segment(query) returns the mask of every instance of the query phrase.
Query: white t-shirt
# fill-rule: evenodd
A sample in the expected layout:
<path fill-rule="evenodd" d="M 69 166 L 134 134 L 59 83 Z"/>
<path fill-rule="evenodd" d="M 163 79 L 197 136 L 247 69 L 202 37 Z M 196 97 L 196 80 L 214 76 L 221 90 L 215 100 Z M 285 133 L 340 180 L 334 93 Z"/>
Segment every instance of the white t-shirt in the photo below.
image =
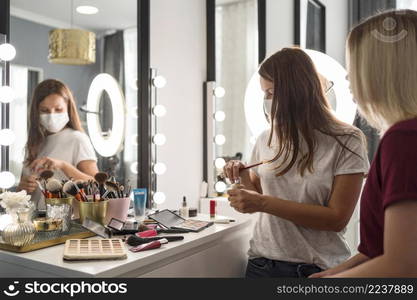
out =
<path fill-rule="evenodd" d="M 367 173 L 369 168 L 366 146 L 362 140 L 355 136 L 343 136 L 338 139 L 357 155 L 342 149 L 335 139 L 321 133 L 317 133 L 317 148 L 314 155 L 314 173 L 306 171 L 303 178 L 299 173 L 295 164 L 288 172 L 282 176 L 277 177 L 274 168 L 278 166 L 280 160 L 270 164 L 265 164 L 252 169 L 260 179 L 263 194 L 273 196 L 294 202 L 327 206 L 331 195 L 333 180 L 335 175 L 362 173 Z M 345 229 L 341 232 L 321 231 L 301 226 L 287 220 L 265 213 L 259 213 L 259 217 L 254 229 L 254 233 L 250 243 L 249 258 L 264 257 L 269 259 L 293 262 L 315 264 L 324 269 L 330 268 L 346 260 L 350 255 L 350 250 L 343 236 Z M 272 159 L 277 153 L 273 146 L 268 146 L 269 131 L 265 131 L 258 139 L 252 154 L 251 163 Z"/>
<path fill-rule="evenodd" d="M 64 161 L 76 167 L 80 162 L 88 160 L 97 161 L 94 149 L 89 138 L 85 133 L 70 128 L 66 128 L 59 132 L 48 136 L 47 137 L 44 145 L 41 149 L 37 158 L 48 157 Z M 32 196 L 32 201 L 38 202 L 41 198 L 43 200 L 38 203 L 38 209 L 44 209 L 45 205 L 39 189 L 36 189 Z M 54 170 L 54 178 L 61 180 L 68 179 L 66 175 L 60 170 Z M 24 167 L 23 174 L 26 175 L 31 174 L 27 167 Z"/>

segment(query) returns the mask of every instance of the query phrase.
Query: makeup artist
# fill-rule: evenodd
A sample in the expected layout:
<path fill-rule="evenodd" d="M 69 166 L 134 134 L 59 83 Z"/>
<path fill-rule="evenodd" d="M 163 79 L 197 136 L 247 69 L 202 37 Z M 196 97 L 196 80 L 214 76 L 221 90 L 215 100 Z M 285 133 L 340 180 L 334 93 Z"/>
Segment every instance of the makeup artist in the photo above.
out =
<path fill-rule="evenodd" d="M 83 131 L 74 98 L 69 88 L 63 83 L 57 80 L 51 79 L 47 79 L 39 84 L 36 88 L 33 95 L 30 111 L 30 122 L 28 135 L 28 139 L 25 150 L 25 159 L 21 179 L 18 188 L 32 194 L 32 200 L 37 202 L 42 199 L 40 191 L 35 180 L 38 175 L 44 170 L 52 170 L 54 173 L 54 177 L 60 180 L 71 178 L 85 180 L 91 179 L 98 172 L 96 156 L 92 145 L 88 137 Z M 38 208 L 43 208 L 44 203 L 38 203 Z"/>
<path fill-rule="evenodd" d="M 359 107 L 360 112 L 372 126 L 378 129 L 383 135 L 371 167 L 361 199 L 360 220 L 360 244 L 358 248 L 359 253 L 340 265 L 315 275 L 314 277 L 417 277 L 417 158 L 417 90 L 415 84 L 417 77 L 417 12 L 412 10 L 402 10 L 383 13 L 370 18 L 353 28 L 348 37 L 347 48 L 348 71 L 352 90 Z M 388 31 L 386 24 L 395 24 Z"/>
<path fill-rule="evenodd" d="M 259 136 L 253 151 L 251 164 L 263 161 L 269 161 L 260 166 L 249 170 L 241 170 L 246 167 L 241 161 L 230 161 L 224 168 L 225 174 L 232 182 L 240 178 L 243 187 L 231 189 L 228 193 L 231 206 L 241 213 L 260 213 L 250 242 L 249 257 L 246 273 L 247 278 L 276 277 L 305 277 L 338 264 L 350 257 L 350 251 L 343 235 L 345 228 L 351 217 L 360 193 L 364 177 L 369 168 L 364 137 L 360 130 L 336 119 L 332 113 L 318 74 L 310 57 L 299 48 L 284 48 L 271 56 L 263 62 L 259 70 L 262 88 L 265 94 L 264 107 L 269 116 L 271 128 Z"/>

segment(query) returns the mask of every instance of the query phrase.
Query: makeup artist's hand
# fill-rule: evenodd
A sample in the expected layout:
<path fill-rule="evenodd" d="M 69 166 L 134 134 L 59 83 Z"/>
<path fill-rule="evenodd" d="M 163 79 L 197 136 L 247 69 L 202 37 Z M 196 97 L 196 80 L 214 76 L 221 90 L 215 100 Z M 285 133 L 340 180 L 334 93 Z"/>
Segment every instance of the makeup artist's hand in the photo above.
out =
<path fill-rule="evenodd" d="M 262 195 L 254 191 L 245 189 L 232 189 L 227 192 L 229 196 L 230 205 L 236 210 L 242 213 L 252 213 L 262 211 L 264 204 L 264 200 L 262 197 Z"/>
<path fill-rule="evenodd" d="M 224 175 L 233 183 L 240 179 L 238 178 L 248 176 L 249 179 L 249 171 L 247 170 L 241 170 L 246 166 L 241 161 L 237 160 L 229 160 L 223 169 Z"/>
<path fill-rule="evenodd" d="M 37 187 L 36 179 L 35 176 L 29 175 L 22 175 L 21 179 L 17 188 L 19 191 L 24 190 L 29 194 L 34 192 Z"/>
<path fill-rule="evenodd" d="M 64 162 L 61 160 L 55 159 L 48 157 L 44 157 L 34 160 L 29 166 L 29 168 L 35 173 L 39 173 L 43 171 L 44 170 L 53 170 L 62 169 Z"/>

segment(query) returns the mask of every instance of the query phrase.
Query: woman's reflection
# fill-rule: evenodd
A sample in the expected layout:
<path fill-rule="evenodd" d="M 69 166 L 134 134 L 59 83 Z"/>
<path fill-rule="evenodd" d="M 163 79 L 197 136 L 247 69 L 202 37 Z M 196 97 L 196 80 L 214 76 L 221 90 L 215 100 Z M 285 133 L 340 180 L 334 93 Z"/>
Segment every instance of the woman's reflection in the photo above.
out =
<path fill-rule="evenodd" d="M 96 155 L 88 136 L 84 133 L 76 107 L 74 98 L 69 88 L 63 83 L 57 80 L 51 79 L 47 79 L 39 84 L 35 89 L 31 104 L 30 113 L 30 120 L 28 136 L 28 140 L 26 144 L 24 167 L 18 189 L 32 193 L 32 200 L 38 203 L 38 208 L 44 208 L 43 198 L 42 197 L 35 180 L 40 173 L 45 170 L 50 170 L 54 171 L 54 177 L 60 180 L 69 178 L 86 180 L 90 179 L 98 172 Z"/>

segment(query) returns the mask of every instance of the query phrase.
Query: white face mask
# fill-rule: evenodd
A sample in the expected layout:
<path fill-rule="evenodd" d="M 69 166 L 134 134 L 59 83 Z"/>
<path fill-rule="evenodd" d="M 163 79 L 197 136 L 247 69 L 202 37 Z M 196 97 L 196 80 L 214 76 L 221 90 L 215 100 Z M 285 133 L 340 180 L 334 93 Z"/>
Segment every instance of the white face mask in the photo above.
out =
<path fill-rule="evenodd" d="M 56 133 L 60 131 L 66 126 L 69 121 L 69 117 L 67 112 L 63 112 L 64 113 L 62 113 L 40 114 L 40 123 L 48 132 L 52 133 Z"/>
<path fill-rule="evenodd" d="M 269 119 L 272 113 L 272 104 L 273 100 L 271 99 L 264 99 L 263 106 L 264 108 L 264 112 L 268 115 Z"/>

